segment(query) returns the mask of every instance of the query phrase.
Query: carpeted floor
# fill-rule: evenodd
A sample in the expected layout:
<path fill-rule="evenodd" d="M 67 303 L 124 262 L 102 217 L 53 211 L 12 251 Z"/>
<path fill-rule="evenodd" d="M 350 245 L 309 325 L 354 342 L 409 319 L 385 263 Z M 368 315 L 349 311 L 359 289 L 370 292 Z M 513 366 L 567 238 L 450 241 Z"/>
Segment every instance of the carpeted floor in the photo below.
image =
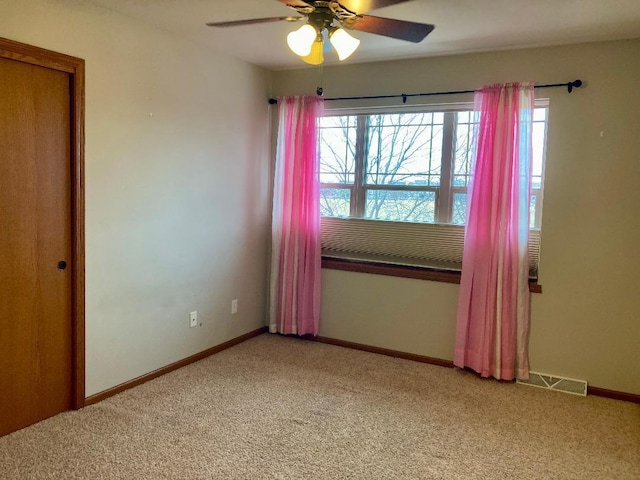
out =
<path fill-rule="evenodd" d="M 640 405 L 593 397 L 585 398 L 477 378 L 464 372 L 306 341 L 266 334 L 75 413 L 71 411 L 0 439 L 0 479 L 15 479 L 449 479 L 640 479 Z"/>

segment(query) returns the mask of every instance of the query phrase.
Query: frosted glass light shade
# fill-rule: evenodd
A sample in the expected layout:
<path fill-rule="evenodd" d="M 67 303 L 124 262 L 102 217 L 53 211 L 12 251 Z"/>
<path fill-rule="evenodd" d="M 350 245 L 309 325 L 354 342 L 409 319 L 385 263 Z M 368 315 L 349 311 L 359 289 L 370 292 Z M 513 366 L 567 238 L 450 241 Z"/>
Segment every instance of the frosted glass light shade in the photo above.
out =
<path fill-rule="evenodd" d="M 313 42 L 310 54 L 306 56 L 302 56 L 302 60 L 309 64 L 314 65 L 318 65 L 322 64 L 324 60 L 323 53 L 323 43 L 322 36 L 320 36 Z"/>
<path fill-rule="evenodd" d="M 343 28 L 339 28 L 330 35 L 330 41 L 337 53 L 340 61 L 341 61 L 349 57 L 358 47 L 361 41 L 349 35 Z"/>
<path fill-rule="evenodd" d="M 303 57 L 310 55 L 314 41 L 316 41 L 317 33 L 314 27 L 308 24 L 306 24 L 294 31 L 288 34 L 287 41 L 289 48 L 297 55 Z"/>

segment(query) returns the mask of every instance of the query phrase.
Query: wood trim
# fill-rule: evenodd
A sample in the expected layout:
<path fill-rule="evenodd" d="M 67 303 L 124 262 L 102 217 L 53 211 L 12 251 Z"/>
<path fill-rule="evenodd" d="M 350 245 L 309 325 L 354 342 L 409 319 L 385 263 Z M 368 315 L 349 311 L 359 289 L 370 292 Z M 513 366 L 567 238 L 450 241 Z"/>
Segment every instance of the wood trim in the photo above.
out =
<path fill-rule="evenodd" d="M 76 65 L 76 70 L 72 77 L 71 87 L 73 92 L 73 124 L 74 128 L 73 149 L 74 165 L 73 180 L 73 210 L 74 232 L 74 269 L 73 273 L 75 314 L 74 323 L 75 370 L 73 408 L 77 409 L 84 407 L 85 387 L 85 237 L 84 226 L 85 222 L 84 179 L 84 139 L 85 79 L 84 60 Z"/>
<path fill-rule="evenodd" d="M 206 350 L 146 374 L 107 390 L 93 395 L 85 399 L 85 406 L 92 405 L 117 394 L 187 365 L 198 361 L 257 336 L 268 332 L 268 327 L 265 326 Z M 409 360 L 453 369 L 454 365 L 452 361 L 373 346 L 321 336 L 314 337 L 306 334 L 303 339 L 337 346 Z M 598 396 L 640 404 L 640 395 L 588 386 L 588 394 Z"/>
<path fill-rule="evenodd" d="M 71 187 L 72 209 L 72 250 L 73 254 L 72 305 L 73 357 L 72 408 L 77 409 L 84 407 L 85 393 L 85 226 L 84 173 L 84 154 L 85 132 L 84 126 L 85 112 L 85 63 L 82 59 L 44 49 L 0 37 L 0 57 L 67 73 L 70 77 L 71 127 L 71 143 L 72 183 Z"/>
<path fill-rule="evenodd" d="M 453 368 L 454 366 L 452 361 L 409 353 L 377 347 L 326 337 L 321 336 L 315 337 L 309 335 L 301 337 L 304 339 L 363 351 L 430 364 L 449 368 Z M 640 395 L 636 394 L 612 390 L 596 387 L 588 386 L 587 390 L 589 395 L 597 396 L 640 404 Z M 468 371 L 479 376 L 480 375 L 469 369 Z"/>
<path fill-rule="evenodd" d="M 537 281 L 534 281 L 530 280 L 529 283 L 529 289 L 531 293 L 537 293 L 541 294 L 542 292 L 542 285 L 538 284 Z"/>
<path fill-rule="evenodd" d="M 75 310 L 74 321 L 74 347 L 75 351 L 74 362 L 75 371 L 74 382 L 73 409 L 78 409 L 84 407 L 85 393 L 85 226 L 84 156 L 85 134 L 85 64 L 83 60 L 76 65 L 76 71 L 71 77 L 74 138 L 73 139 L 73 175 L 72 179 L 73 211 L 74 259 L 73 263 L 74 301 Z"/>
<path fill-rule="evenodd" d="M 93 395 L 86 398 L 84 402 L 85 406 L 89 406 L 129 389 L 140 385 L 148 381 L 198 361 L 243 342 L 249 339 L 268 332 L 268 327 L 264 326 L 223 343 L 158 369 L 106 390 Z"/>
<path fill-rule="evenodd" d="M 587 391 L 588 395 L 598 396 L 612 399 L 630 402 L 640 404 L 640 394 L 635 394 L 623 392 L 596 387 L 588 386 Z"/>
<path fill-rule="evenodd" d="M 452 368 L 454 366 L 452 361 L 431 357 L 378 347 L 361 344 L 332 338 L 320 336 L 315 337 L 311 336 L 303 336 L 302 338 L 313 341 L 358 350 L 414 361 L 445 367 Z"/>
<path fill-rule="evenodd" d="M 361 273 L 365 273 L 433 281 L 456 284 L 460 284 L 461 274 L 459 271 L 441 270 L 434 268 L 392 264 L 369 261 L 356 260 L 322 257 L 322 268 Z M 529 290 L 533 293 L 542 293 L 542 285 L 538 284 L 537 281 L 529 280 Z"/>
<path fill-rule="evenodd" d="M 84 60 L 49 50 L 37 47 L 0 37 L 0 57 L 14 60 L 72 74 L 75 74 L 79 64 L 84 64 Z"/>

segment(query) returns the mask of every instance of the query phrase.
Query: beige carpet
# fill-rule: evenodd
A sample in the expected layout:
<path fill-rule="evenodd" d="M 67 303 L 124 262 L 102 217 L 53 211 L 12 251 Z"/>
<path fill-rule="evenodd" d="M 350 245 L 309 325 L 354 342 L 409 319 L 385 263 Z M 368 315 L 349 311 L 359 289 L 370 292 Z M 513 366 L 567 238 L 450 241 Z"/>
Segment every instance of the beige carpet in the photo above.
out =
<path fill-rule="evenodd" d="M 0 439 L 0 478 L 5 479 L 525 479 L 640 479 L 640 405 L 592 397 L 585 398 L 518 385 L 484 380 L 463 372 L 306 341 L 266 334 L 78 412 L 68 412 Z"/>

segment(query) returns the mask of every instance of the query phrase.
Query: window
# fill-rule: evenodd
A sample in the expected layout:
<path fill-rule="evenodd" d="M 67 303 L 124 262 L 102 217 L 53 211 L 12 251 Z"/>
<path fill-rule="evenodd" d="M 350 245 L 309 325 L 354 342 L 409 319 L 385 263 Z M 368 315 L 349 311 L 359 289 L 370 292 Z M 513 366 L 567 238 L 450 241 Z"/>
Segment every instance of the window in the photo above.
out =
<path fill-rule="evenodd" d="M 326 255 L 369 259 L 456 269 L 460 268 L 474 132 L 476 125 L 471 105 L 454 105 L 419 111 L 336 114 L 328 114 L 319 121 L 319 174 L 321 186 L 321 213 L 323 217 L 323 250 Z M 531 214 L 532 233 L 530 242 L 533 246 L 531 272 L 536 275 L 542 204 L 546 132 L 548 109 L 546 104 L 538 103 L 534 115 Z"/>

